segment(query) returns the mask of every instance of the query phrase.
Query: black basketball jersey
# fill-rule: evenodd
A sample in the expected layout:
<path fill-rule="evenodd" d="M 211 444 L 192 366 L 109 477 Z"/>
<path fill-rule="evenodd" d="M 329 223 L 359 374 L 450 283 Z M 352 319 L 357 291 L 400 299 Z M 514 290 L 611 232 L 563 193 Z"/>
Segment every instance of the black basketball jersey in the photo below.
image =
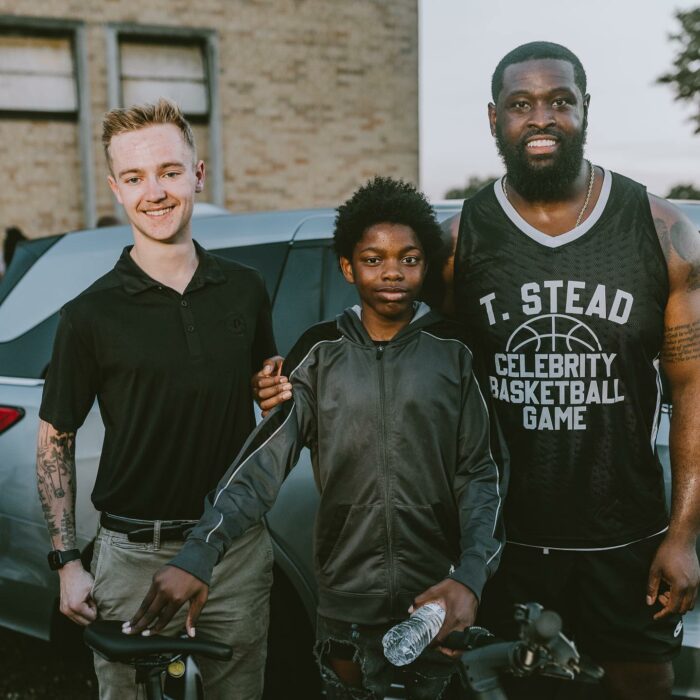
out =
<path fill-rule="evenodd" d="M 645 187 L 606 170 L 601 195 L 587 220 L 573 230 L 555 237 L 547 236 L 524 221 L 504 196 L 501 180 L 485 188 L 463 205 L 455 267 L 456 299 L 461 318 L 466 321 L 479 354 L 510 451 L 511 475 L 505 506 L 506 533 L 510 542 L 553 548 L 601 548 L 618 546 L 663 530 L 667 524 L 662 471 L 654 446 L 660 416 L 661 396 L 659 362 L 669 284 L 666 263 L 656 234 Z"/>

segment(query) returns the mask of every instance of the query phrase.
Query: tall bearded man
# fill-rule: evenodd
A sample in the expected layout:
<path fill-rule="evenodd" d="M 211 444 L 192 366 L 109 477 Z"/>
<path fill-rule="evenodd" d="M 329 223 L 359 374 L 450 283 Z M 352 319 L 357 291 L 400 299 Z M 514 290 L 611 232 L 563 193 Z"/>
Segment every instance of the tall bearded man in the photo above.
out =
<path fill-rule="evenodd" d="M 695 544 L 700 518 L 700 236 L 687 219 L 672 205 L 647 193 L 645 187 L 583 158 L 589 105 L 584 68 L 574 53 L 556 44 L 537 42 L 516 48 L 502 59 L 493 74 L 489 122 L 507 174 L 463 204 L 455 262 L 455 302 L 458 315 L 468 324 L 487 369 L 487 379 L 511 454 L 511 479 L 504 513 L 508 541 L 499 571 L 485 592 L 480 611 L 481 623 L 505 634 L 514 603 L 535 600 L 561 613 L 581 649 L 605 666 L 608 697 L 620 700 L 657 700 L 670 697 L 673 675 L 670 660 L 682 644 L 682 614 L 694 605 L 699 575 Z M 671 430 L 673 493 L 670 521 L 666 512 L 662 470 L 654 449 L 661 405 L 660 365 L 669 380 L 674 407 Z M 538 684 L 538 688 L 513 688 L 522 697 L 548 698 L 557 690 Z"/>

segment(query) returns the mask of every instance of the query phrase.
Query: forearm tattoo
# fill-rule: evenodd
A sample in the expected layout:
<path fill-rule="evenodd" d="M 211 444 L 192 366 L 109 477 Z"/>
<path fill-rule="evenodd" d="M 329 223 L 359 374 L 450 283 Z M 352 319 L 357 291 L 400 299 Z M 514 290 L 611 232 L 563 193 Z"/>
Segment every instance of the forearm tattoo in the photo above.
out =
<path fill-rule="evenodd" d="M 52 539 L 58 537 L 66 548 L 74 547 L 75 541 L 75 525 L 74 506 L 76 489 L 75 466 L 75 432 L 57 433 L 42 423 L 40 429 L 37 453 L 37 476 L 38 490 L 44 516 Z"/>
<path fill-rule="evenodd" d="M 654 222 L 662 249 L 667 260 L 672 250 L 689 265 L 686 282 L 688 292 L 700 289 L 700 233 L 684 220 L 672 222 L 670 228 L 664 219 L 654 218 Z"/>
<path fill-rule="evenodd" d="M 679 362 L 700 359 L 700 321 L 696 321 L 692 323 L 665 328 L 664 343 L 662 354 L 662 359 L 666 362 Z"/>

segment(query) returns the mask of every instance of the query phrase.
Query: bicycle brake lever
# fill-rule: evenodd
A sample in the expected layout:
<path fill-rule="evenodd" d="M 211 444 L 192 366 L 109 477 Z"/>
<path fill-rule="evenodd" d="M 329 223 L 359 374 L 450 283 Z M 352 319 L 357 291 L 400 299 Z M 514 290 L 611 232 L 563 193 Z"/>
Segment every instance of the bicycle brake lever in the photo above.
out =
<path fill-rule="evenodd" d="M 576 667 L 576 670 L 580 681 L 585 682 L 598 682 L 604 677 L 604 669 L 587 657 L 581 657 Z"/>
<path fill-rule="evenodd" d="M 553 663 L 546 663 L 540 667 L 539 675 L 568 680 L 574 680 L 576 673 L 575 669 Z"/>

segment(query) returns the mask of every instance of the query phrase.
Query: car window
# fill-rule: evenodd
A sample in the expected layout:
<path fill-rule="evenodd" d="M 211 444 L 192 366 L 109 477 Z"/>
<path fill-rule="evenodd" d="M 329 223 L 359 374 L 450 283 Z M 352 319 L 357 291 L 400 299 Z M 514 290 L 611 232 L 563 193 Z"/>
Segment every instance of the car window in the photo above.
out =
<path fill-rule="evenodd" d="M 344 309 L 357 303 L 358 299 L 354 286 L 346 282 L 340 271 L 331 240 L 297 242 L 290 250 L 277 292 L 273 308 L 273 319 L 276 342 L 281 355 L 286 355 L 296 341 L 307 328 L 316 323 L 333 319 Z"/>
<path fill-rule="evenodd" d="M 59 318 L 58 311 L 23 334 L 8 342 L 0 343 L 0 376 L 39 379 L 45 377 L 52 350 L 54 338 Z"/>
<path fill-rule="evenodd" d="M 324 320 L 332 319 L 346 308 L 360 303 L 355 286 L 347 282 L 340 271 L 337 256 L 332 247 L 328 246 L 323 248 L 323 293 L 321 301 L 320 318 Z"/>
<path fill-rule="evenodd" d="M 24 275 L 39 258 L 61 238 L 61 236 L 51 236 L 30 241 L 20 242 L 16 249 L 10 265 L 8 267 L 4 277 L 0 278 L 0 304 Z"/>
<path fill-rule="evenodd" d="M 256 269 L 261 273 L 265 281 L 268 293 L 272 297 L 284 262 L 284 258 L 289 246 L 287 242 L 282 242 L 251 246 L 246 246 L 215 249 L 210 251 L 222 257 L 227 258 Z"/>
<path fill-rule="evenodd" d="M 303 242 L 294 245 L 290 250 L 278 288 L 274 296 L 273 313 L 273 326 L 278 350 L 284 357 L 305 329 L 321 320 L 321 303 L 323 248 L 314 242 Z"/>

